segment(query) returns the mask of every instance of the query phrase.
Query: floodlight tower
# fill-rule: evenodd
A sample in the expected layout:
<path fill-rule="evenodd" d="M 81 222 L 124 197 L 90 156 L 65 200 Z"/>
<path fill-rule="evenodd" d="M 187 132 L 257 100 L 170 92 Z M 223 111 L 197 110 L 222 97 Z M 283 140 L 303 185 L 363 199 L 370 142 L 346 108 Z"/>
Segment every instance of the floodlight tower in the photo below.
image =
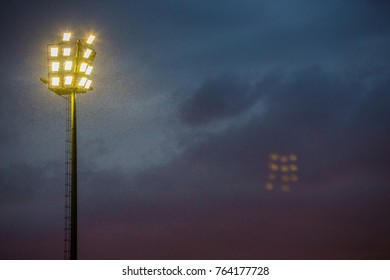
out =
<path fill-rule="evenodd" d="M 41 78 L 41 81 L 47 84 L 49 89 L 61 97 L 67 100 L 67 140 L 65 182 L 65 224 L 64 231 L 65 235 L 64 242 L 64 253 L 65 259 L 77 260 L 77 133 L 76 110 L 76 94 L 83 94 L 92 90 L 90 76 L 93 69 L 92 63 L 95 59 L 96 53 L 92 46 L 95 36 L 91 35 L 85 40 L 71 40 L 71 33 L 67 32 L 55 43 L 47 45 L 48 73 L 48 78 Z"/>

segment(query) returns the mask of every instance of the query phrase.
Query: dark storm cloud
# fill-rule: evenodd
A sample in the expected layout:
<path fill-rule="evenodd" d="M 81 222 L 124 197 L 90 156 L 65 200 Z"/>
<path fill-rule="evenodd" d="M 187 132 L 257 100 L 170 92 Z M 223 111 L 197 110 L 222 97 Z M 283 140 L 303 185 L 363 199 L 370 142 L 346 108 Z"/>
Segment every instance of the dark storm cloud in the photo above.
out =
<path fill-rule="evenodd" d="M 185 123 L 192 125 L 197 125 L 206 124 L 214 120 L 217 120 L 221 118 L 232 117 L 239 114 L 247 109 L 255 103 L 258 97 L 258 96 L 251 91 L 251 87 L 236 77 L 223 76 L 219 78 L 206 80 L 203 84 L 184 104 L 180 112 L 180 116 Z"/>

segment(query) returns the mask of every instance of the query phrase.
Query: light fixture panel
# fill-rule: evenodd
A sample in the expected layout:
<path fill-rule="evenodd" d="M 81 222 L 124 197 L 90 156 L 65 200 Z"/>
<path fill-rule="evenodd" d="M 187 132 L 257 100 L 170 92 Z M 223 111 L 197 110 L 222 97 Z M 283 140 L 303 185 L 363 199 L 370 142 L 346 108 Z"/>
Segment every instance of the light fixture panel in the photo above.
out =
<path fill-rule="evenodd" d="M 53 61 L 51 64 L 51 71 L 53 72 L 57 72 L 59 71 L 60 63 L 57 61 Z"/>
<path fill-rule="evenodd" d="M 92 81 L 93 80 L 87 80 L 87 81 L 85 85 L 85 89 L 90 89 Z"/>
<path fill-rule="evenodd" d="M 63 41 L 70 41 L 71 33 L 67 32 L 63 34 Z"/>
<path fill-rule="evenodd" d="M 51 47 L 50 50 L 50 56 L 53 57 L 58 57 L 58 47 Z"/>
<path fill-rule="evenodd" d="M 70 56 L 71 54 L 71 48 L 67 47 L 66 47 L 64 48 L 63 49 L 63 56 Z"/>
<path fill-rule="evenodd" d="M 48 71 L 48 79 L 44 81 L 52 91 L 59 95 L 65 95 L 73 93 L 85 93 L 91 90 L 91 86 L 92 82 L 89 78 L 94 68 L 92 65 L 96 55 L 96 51 L 93 49 L 92 45 L 95 39 L 95 35 L 91 35 L 86 39 L 82 40 L 72 41 L 73 38 L 71 32 L 64 32 L 56 43 L 47 45 Z"/>
<path fill-rule="evenodd" d="M 72 70 L 73 62 L 71 61 L 65 61 L 64 68 L 65 71 L 69 71 Z"/>
<path fill-rule="evenodd" d="M 88 66 L 88 64 L 84 62 L 80 65 L 80 72 L 85 72 Z"/>
<path fill-rule="evenodd" d="M 87 74 L 85 75 L 90 75 L 93 69 L 93 67 L 92 66 L 88 66 L 85 72 Z"/>
<path fill-rule="evenodd" d="M 87 40 L 88 45 L 89 44 L 92 44 L 93 40 L 94 42 L 95 36 L 94 35 L 90 35 Z"/>
<path fill-rule="evenodd" d="M 67 76 L 65 76 L 65 80 L 64 84 L 68 86 L 72 84 L 73 78 L 73 76 L 69 75 Z"/>
<path fill-rule="evenodd" d="M 86 77 L 82 77 L 81 80 L 80 80 L 78 85 L 82 87 L 85 86 L 86 82 L 87 82 L 87 78 Z"/>
<path fill-rule="evenodd" d="M 83 56 L 85 58 L 89 58 L 92 52 L 92 50 L 90 49 L 86 49 Z"/>
<path fill-rule="evenodd" d="M 55 87 L 59 86 L 60 82 L 60 78 L 58 77 L 52 77 L 51 80 L 51 86 L 55 86 Z"/>

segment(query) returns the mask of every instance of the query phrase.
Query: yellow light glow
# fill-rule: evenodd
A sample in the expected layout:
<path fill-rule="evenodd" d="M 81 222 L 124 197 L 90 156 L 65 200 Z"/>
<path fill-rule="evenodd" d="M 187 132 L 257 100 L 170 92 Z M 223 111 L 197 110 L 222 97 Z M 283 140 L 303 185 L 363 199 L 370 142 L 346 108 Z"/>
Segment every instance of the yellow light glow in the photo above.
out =
<path fill-rule="evenodd" d="M 59 66 L 60 64 L 57 60 L 56 62 L 52 62 L 51 69 L 53 72 L 59 71 Z"/>
<path fill-rule="evenodd" d="M 283 175 L 281 179 L 282 179 L 283 182 L 288 182 L 290 179 L 291 178 L 287 175 Z"/>
<path fill-rule="evenodd" d="M 87 78 L 83 77 L 80 81 L 78 85 L 80 86 L 84 86 L 86 84 L 87 80 Z"/>
<path fill-rule="evenodd" d="M 271 156 L 269 156 L 271 160 L 275 161 L 279 159 L 279 155 L 275 153 L 271 154 L 269 155 Z"/>
<path fill-rule="evenodd" d="M 65 76 L 65 85 L 71 85 L 73 80 L 73 76 Z"/>
<path fill-rule="evenodd" d="M 64 48 L 63 51 L 63 56 L 70 56 L 71 52 L 71 48 Z"/>
<path fill-rule="evenodd" d="M 51 57 L 58 57 L 58 48 L 56 47 L 52 47 L 50 50 Z"/>
<path fill-rule="evenodd" d="M 290 170 L 296 172 L 294 171 L 298 171 L 298 166 L 294 164 L 293 164 L 289 166 Z"/>
<path fill-rule="evenodd" d="M 280 159 L 281 162 L 284 163 L 288 161 L 288 157 L 286 156 L 281 156 Z"/>
<path fill-rule="evenodd" d="M 51 81 L 51 85 L 54 86 L 59 86 L 60 80 L 60 78 L 58 77 L 52 77 Z"/>
<path fill-rule="evenodd" d="M 68 71 L 72 70 L 72 65 L 73 65 L 72 61 L 66 61 L 65 64 L 64 68 L 67 72 Z"/>
<path fill-rule="evenodd" d="M 289 167 L 286 165 L 282 165 L 281 167 L 281 171 L 284 172 L 288 172 L 289 171 Z"/>
<path fill-rule="evenodd" d="M 91 56 L 92 50 L 91 49 L 87 49 L 84 53 L 83 57 L 85 58 L 89 58 L 90 54 Z"/>
<path fill-rule="evenodd" d="M 89 44 L 92 44 L 93 40 L 94 42 L 95 36 L 94 35 L 90 35 L 87 40 L 88 45 Z"/>
<path fill-rule="evenodd" d="M 67 32 L 63 34 L 63 41 L 70 41 L 71 33 Z"/>
<path fill-rule="evenodd" d="M 266 184 L 266 189 L 269 190 L 273 190 L 274 188 L 273 184 L 269 183 Z"/>
<path fill-rule="evenodd" d="M 92 80 L 88 80 L 85 85 L 85 89 L 89 89 L 91 86 Z"/>
<path fill-rule="evenodd" d="M 272 171 L 278 171 L 279 170 L 279 166 L 276 164 L 271 163 L 269 166 Z"/>
<path fill-rule="evenodd" d="M 80 72 L 85 72 L 87 68 L 88 64 L 83 62 L 80 67 Z"/>
<path fill-rule="evenodd" d="M 289 156 L 289 159 L 292 161 L 296 161 L 298 158 L 296 155 L 292 154 Z"/>
<path fill-rule="evenodd" d="M 93 67 L 92 66 L 88 66 L 85 73 L 87 74 L 85 75 L 90 75 L 93 69 Z"/>

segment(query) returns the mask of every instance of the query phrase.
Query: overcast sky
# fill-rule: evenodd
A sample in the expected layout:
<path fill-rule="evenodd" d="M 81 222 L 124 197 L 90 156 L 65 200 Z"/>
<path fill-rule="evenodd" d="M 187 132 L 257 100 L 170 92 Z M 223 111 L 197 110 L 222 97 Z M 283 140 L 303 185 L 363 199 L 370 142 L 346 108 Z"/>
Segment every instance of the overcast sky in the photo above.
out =
<path fill-rule="evenodd" d="M 83 38 L 90 32 L 96 33 L 93 92 L 77 97 L 78 121 L 79 259 L 390 259 L 390 253 L 390 71 L 390 2 L 383 0 L 263 0 L 208 0 L 52 1 L 6 1 L 1 10 L 0 157 L 0 259 L 63 259 L 64 176 L 65 162 L 65 101 L 49 90 L 38 78 L 46 76 L 46 47 L 65 31 L 71 31 L 76 37 Z M 297 155 L 299 181 L 286 188 L 267 189 L 270 153 Z"/>

